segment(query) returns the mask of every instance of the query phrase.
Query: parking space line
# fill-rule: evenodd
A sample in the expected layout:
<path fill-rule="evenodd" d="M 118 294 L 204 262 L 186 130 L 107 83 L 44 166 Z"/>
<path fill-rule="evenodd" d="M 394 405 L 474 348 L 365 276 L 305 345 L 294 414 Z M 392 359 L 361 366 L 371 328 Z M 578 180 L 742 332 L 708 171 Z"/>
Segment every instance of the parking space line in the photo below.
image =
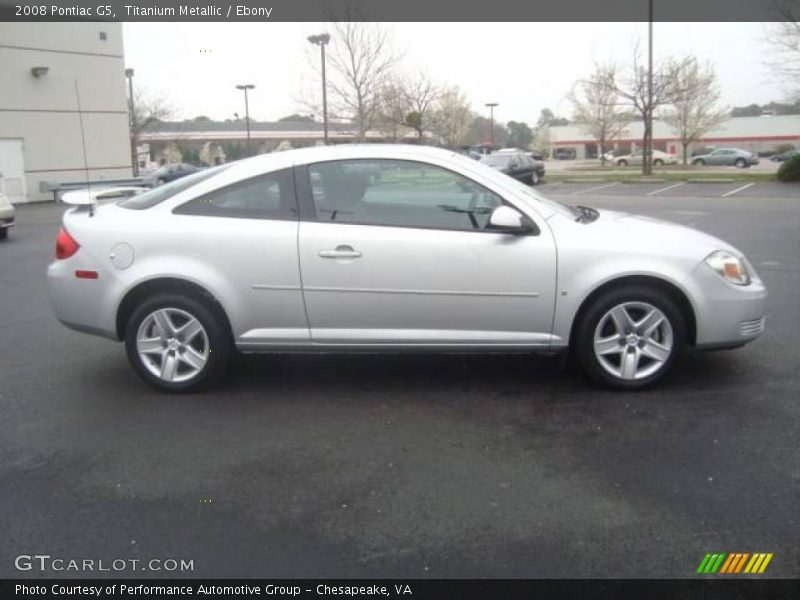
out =
<path fill-rule="evenodd" d="M 721 197 L 727 197 L 746 189 L 747 189 L 755 185 L 755 182 L 751 182 L 740 187 L 725 193 L 720 196 Z"/>
<path fill-rule="evenodd" d="M 571 193 L 570 195 L 580 195 L 586 193 L 619 185 L 619 182 L 613 182 L 613 183 L 596 186 L 588 189 L 580 190 Z"/>
<path fill-rule="evenodd" d="M 686 182 L 680 182 L 666 187 L 655 190 L 646 194 L 646 196 L 653 196 L 658 194 L 662 192 L 670 190 L 686 184 Z"/>

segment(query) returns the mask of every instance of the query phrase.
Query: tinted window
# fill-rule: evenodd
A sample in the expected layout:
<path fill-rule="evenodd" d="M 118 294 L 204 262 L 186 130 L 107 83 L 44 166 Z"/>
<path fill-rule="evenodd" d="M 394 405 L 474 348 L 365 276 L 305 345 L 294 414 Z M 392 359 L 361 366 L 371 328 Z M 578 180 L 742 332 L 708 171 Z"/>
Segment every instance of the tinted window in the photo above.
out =
<path fill-rule="evenodd" d="M 150 208 L 179 193 L 211 177 L 220 173 L 228 167 L 228 164 L 213 168 L 201 171 L 158 187 L 135 197 L 119 202 L 117 205 L 128 209 L 139 210 Z"/>
<path fill-rule="evenodd" d="M 474 231 L 486 229 L 491 211 L 504 203 L 498 195 L 469 179 L 446 169 L 417 162 L 393 160 L 354 160 L 319 163 L 309 167 L 309 176 L 317 220 L 361 224 Z"/>
<path fill-rule="evenodd" d="M 292 170 L 286 169 L 236 183 L 214 191 L 176 207 L 173 212 L 176 214 L 241 218 L 285 219 L 296 219 L 297 215 Z"/>

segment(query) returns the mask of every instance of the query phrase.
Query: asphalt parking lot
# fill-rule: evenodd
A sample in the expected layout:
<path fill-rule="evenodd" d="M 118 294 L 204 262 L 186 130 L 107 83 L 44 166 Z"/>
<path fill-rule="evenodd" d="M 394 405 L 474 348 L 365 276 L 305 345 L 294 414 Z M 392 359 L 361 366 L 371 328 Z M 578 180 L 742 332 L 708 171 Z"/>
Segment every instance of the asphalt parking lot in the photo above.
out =
<path fill-rule="evenodd" d="M 44 281 L 61 209 L 53 204 L 19 207 L 17 227 L 0 247 L 0 531 L 0 577 L 42 576 L 14 570 L 14 556 L 30 552 L 68 558 L 193 559 L 195 571 L 179 575 L 218 577 L 691 577 L 706 552 L 774 552 L 766 577 L 800 577 L 800 266 L 800 187 L 760 183 L 725 197 L 737 184 L 689 184 L 649 196 L 660 184 L 619 184 L 587 192 L 591 184 L 541 185 L 541 191 L 565 202 L 632 211 L 695 226 L 726 239 L 747 253 L 771 291 L 767 333 L 739 351 L 684 354 L 674 375 L 653 391 L 619 394 L 594 388 L 554 360 L 524 356 L 268 356 L 243 358 L 225 388 L 201 395 L 172 396 L 154 392 L 134 375 L 119 344 L 71 332 L 57 323 L 49 310 Z M 157 577 L 176 573 L 125 572 L 116 575 Z"/>

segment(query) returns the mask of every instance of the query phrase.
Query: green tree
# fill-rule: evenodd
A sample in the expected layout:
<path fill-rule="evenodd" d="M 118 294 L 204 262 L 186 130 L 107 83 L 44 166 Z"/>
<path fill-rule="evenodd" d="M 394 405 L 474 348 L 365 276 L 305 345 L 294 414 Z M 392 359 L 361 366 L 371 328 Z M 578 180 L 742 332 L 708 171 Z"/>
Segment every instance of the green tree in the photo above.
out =
<path fill-rule="evenodd" d="M 530 145 L 533 140 L 533 132 L 529 126 L 523 122 L 509 121 L 506 125 L 508 132 L 508 146 L 523 149 L 529 149 Z"/>

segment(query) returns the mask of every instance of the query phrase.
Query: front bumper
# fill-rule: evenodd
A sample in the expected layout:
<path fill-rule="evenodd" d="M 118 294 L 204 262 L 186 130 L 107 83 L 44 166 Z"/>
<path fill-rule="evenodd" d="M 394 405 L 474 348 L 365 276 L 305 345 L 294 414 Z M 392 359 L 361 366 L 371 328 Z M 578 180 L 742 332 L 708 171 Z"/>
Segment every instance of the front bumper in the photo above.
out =
<path fill-rule="evenodd" d="M 2 229 L 9 228 L 15 225 L 15 219 L 12 215 L 12 217 L 2 218 L 0 218 L 0 229 Z"/>
<path fill-rule="evenodd" d="M 766 323 L 768 293 L 763 283 L 749 266 L 753 281 L 747 286 L 737 286 L 727 282 L 703 262 L 693 270 L 685 286 L 691 290 L 695 305 L 696 323 L 696 348 L 707 349 L 738 347 L 754 340 L 765 331 Z"/>

